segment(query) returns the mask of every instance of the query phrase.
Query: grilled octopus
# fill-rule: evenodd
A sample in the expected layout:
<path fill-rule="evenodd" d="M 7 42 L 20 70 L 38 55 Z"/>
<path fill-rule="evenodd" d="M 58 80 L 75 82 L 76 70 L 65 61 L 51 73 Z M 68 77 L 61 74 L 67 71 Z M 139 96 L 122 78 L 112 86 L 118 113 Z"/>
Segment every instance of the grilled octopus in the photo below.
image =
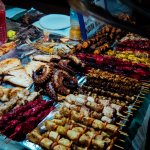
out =
<path fill-rule="evenodd" d="M 41 65 L 39 69 L 36 70 L 33 74 L 33 79 L 35 84 L 40 84 L 44 83 L 51 77 L 52 73 L 52 72 L 51 68 L 47 65 Z"/>
<path fill-rule="evenodd" d="M 70 84 L 67 84 L 72 87 L 73 85 L 73 87 L 77 87 L 77 82 L 76 78 L 71 76 L 65 71 L 61 70 L 57 70 L 53 75 L 53 78 L 52 78 L 55 90 L 60 94 L 64 95 L 68 95 L 70 93 L 70 89 L 69 88 L 68 89 L 66 85 L 65 87 L 63 82 L 66 81 Z"/>
<path fill-rule="evenodd" d="M 58 66 L 62 69 L 70 73 L 71 74 L 75 74 L 75 72 L 73 68 L 73 66 L 72 68 L 70 64 L 71 60 L 65 59 L 63 59 L 59 61 Z"/>
<path fill-rule="evenodd" d="M 83 68 L 85 68 L 85 64 L 79 59 L 74 55 L 67 55 L 61 60 L 60 60 L 58 64 L 59 68 L 62 68 L 60 69 L 64 70 L 69 73 L 74 75 L 76 73 L 81 70 L 83 71 Z"/>
<path fill-rule="evenodd" d="M 78 84 L 77 81 L 77 79 L 73 76 L 76 72 L 76 68 L 78 68 L 80 69 L 84 67 L 84 65 L 81 60 L 79 60 L 76 56 L 72 55 L 63 56 L 65 57 L 61 60 L 59 60 L 59 56 L 56 57 L 55 55 L 51 56 L 51 57 L 47 55 L 42 57 L 37 55 L 38 56 L 34 56 L 34 59 L 39 60 L 45 61 L 48 63 L 45 65 L 43 65 L 33 73 L 33 78 L 36 91 L 37 90 L 43 92 L 43 94 L 47 94 L 48 95 L 53 99 L 58 101 L 57 94 L 68 95 L 72 89 L 76 89 Z"/>
<path fill-rule="evenodd" d="M 47 83 L 46 86 L 46 91 L 47 93 L 52 99 L 57 100 L 57 94 L 55 90 L 51 81 Z"/>

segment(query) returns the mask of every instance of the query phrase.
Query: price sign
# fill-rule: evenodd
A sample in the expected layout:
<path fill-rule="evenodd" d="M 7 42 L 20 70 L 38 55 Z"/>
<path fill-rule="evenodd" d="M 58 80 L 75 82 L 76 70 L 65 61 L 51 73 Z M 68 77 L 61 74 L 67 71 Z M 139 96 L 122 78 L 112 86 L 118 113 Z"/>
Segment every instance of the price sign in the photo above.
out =
<path fill-rule="evenodd" d="M 101 21 L 96 21 L 94 18 L 90 17 L 83 16 L 80 14 L 78 14 L 78 15 L 80 26 L 82 37 L 83 40 L 87 40 L 86 39 L 91 37 L 93 35 L 104 26 L 105 23 Z M 93 4 L 94 3 L 98 6 L 100 6 L 104 8 L 105 9 L 107 9 L 107 5 L 106 0 L 93 0 Z"/>

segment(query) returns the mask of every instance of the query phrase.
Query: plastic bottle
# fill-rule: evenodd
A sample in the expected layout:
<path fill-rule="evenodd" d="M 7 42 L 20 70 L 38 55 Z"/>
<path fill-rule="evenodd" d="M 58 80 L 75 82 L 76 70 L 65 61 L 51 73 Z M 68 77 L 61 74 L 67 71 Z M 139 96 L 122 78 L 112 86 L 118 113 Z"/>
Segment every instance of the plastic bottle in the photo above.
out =
<path fill-rule="evenodd" d="M 70 9 L 70 22 L 71 26 L 70 31 L 70 39 L 75 40 L 81 40 L 81 35 L 80 26 L 77 13 L 72 9 Z"/>
<path fill-rule="evenodd" d="M 6 42 L 7 37 L 6 34 L 7 34 L 6 27 L 6 20 L 5 11 L 5 7 L 2 1 L 0 0 L 0 45 Z"/>

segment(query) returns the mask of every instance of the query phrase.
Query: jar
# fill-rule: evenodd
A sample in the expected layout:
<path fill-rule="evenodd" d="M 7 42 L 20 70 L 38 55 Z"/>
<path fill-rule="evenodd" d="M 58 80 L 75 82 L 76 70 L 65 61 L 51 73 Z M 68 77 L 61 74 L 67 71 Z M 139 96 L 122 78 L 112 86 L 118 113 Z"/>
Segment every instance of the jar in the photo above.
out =
<path fill-rule="evenodd" d="M 7 37 L 6 33 L 7 35 L 6 26 L 6 20 L 5 11 L 5 7 L 2 1 L 0 0 L 0 45 L 6 42 Z"/>
<path fill-rule="evenodd" d="M 82 38 L 81 37 L 81 33 L 80 26 L 77 13 L 72 9 L 70 9 L 70 25 L 71 23 L 70 34 L 69 32 L 70 35 L 69 36 L 71 40 L 81 40 Z"/>

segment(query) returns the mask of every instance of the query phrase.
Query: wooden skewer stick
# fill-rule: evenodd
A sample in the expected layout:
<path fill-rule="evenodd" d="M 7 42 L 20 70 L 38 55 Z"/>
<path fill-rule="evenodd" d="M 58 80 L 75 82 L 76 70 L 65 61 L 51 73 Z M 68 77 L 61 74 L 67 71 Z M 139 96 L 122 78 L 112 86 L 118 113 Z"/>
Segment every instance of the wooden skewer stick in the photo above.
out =
<path fill-rule="evenodd" d="M 150 83 L 146 82 L 142 82 L 142 85 L 148 84 L 149 86 Z"/>
<path fill-rule="evenodd" d="M 150 92 L 150 91 L 148 92 L 149 91 L 143 93 L 145 94 L 149 94 Z"/>
<path fill-rule="evenodd" d="M 117 114 L 117 116 L 124 118 L 125 118 L 127 117 L 121 114 Z"/>
<path fill-rule="evenodd" d="M 142 91 L 150 92 L 150 90 L 148 88 L 144 88 Z"/>
<path fill-rule="evenodd" d="M 149 86 L 150 86 L 150 84 L 148 83 L 142 83 L 142 85 L 146 86 L 144 85 Z"/>
<path fill-rule="evenodd" d="M 138 109 L 136 108 L 130 108 L 131 110 L 136 111 Z M 133 105 L 134 106 L 140 107 L 141 106 Z M 128 108 L 128 106 L 124 106 L 127 108 Z"/>
<path fill-rule="evenodd" d="M 143 82 L 141 83 L 143 84 L 149 84 L 149 81 L 145 81 Z"/>
<path fill-rule="evenodd" d="M 125 143 L 125 141 L 121 139 L 118 139 L 118 141 Z"/>
<path fill-rule="evenodd" d="M 120 126 L 124 127 L 127 126 L 121 123 L 115 123 Z"/>
<path fill-rule="evenodd" d="M 119 130 L 119 133 L 125 136 L 130 136 L 128 134 L 124 132 Z"/>
<path fill-rule="evenodd" d="M 115 147 L 119 148 L 124 150 L 124 148 L 118 145 L 114 144 Z"/>
<path fill-rule="evenodd" d="M 120 119 L 127 121 L 128 121 L 128 119 L 120 117 Z"/>
<path fill-rule="evenodd" d="M 129 112 L 125 111 L 124 112 L 124 113 L 129 115 L 133 116 L 133 114 Z"/>
<path fill-rule="evenodd" d="M 149 91 L 149 87 L 144 87 L 144 89 Z"/>
<path fill-rule="evenodd" d="M 135 104 L 132 106 L 134 106 L 138 108 L 141 107 Z"/>
<path fill-rule="evenodd" d="M 143 88 L 147 90 L 149 90 L 150 88 L 150 86 L 145 86 L 144 84 Z"/>
<path fill-rule="evenodd" d="M 143 86 L 149 88 L 150 86 L 150 85 L 143 84 Z"/>
<path fill-rule="evenodd" d="M 146 97 L 140 96 L 138 97 L 140 98 L 144 98 Z"/>
<path fill-rule="evenodd" d="M 150 86 L 147 86 L 143 85 L 144 89 L 145 89 L 149 90 Z"/>
<path fill-rule="evenodd" d="M 131 108 L 131 110 L 136 111 L 137 111 L 137 108 Z"/>
<path fill-rule="evenodd" d="M 137 100 L 136 103 L 140 104 L 141 103 L 144 101 Z"/>
<path fill-rule="evenodd" d="M 150 91 L 144 91 L 144 94 L 146 94 L 150 93 Z"/>
<path fill-rule="evenodd" d="M 136 101 L 135 103 L 137 104 L 141 104 L 141 102 Z"/>

